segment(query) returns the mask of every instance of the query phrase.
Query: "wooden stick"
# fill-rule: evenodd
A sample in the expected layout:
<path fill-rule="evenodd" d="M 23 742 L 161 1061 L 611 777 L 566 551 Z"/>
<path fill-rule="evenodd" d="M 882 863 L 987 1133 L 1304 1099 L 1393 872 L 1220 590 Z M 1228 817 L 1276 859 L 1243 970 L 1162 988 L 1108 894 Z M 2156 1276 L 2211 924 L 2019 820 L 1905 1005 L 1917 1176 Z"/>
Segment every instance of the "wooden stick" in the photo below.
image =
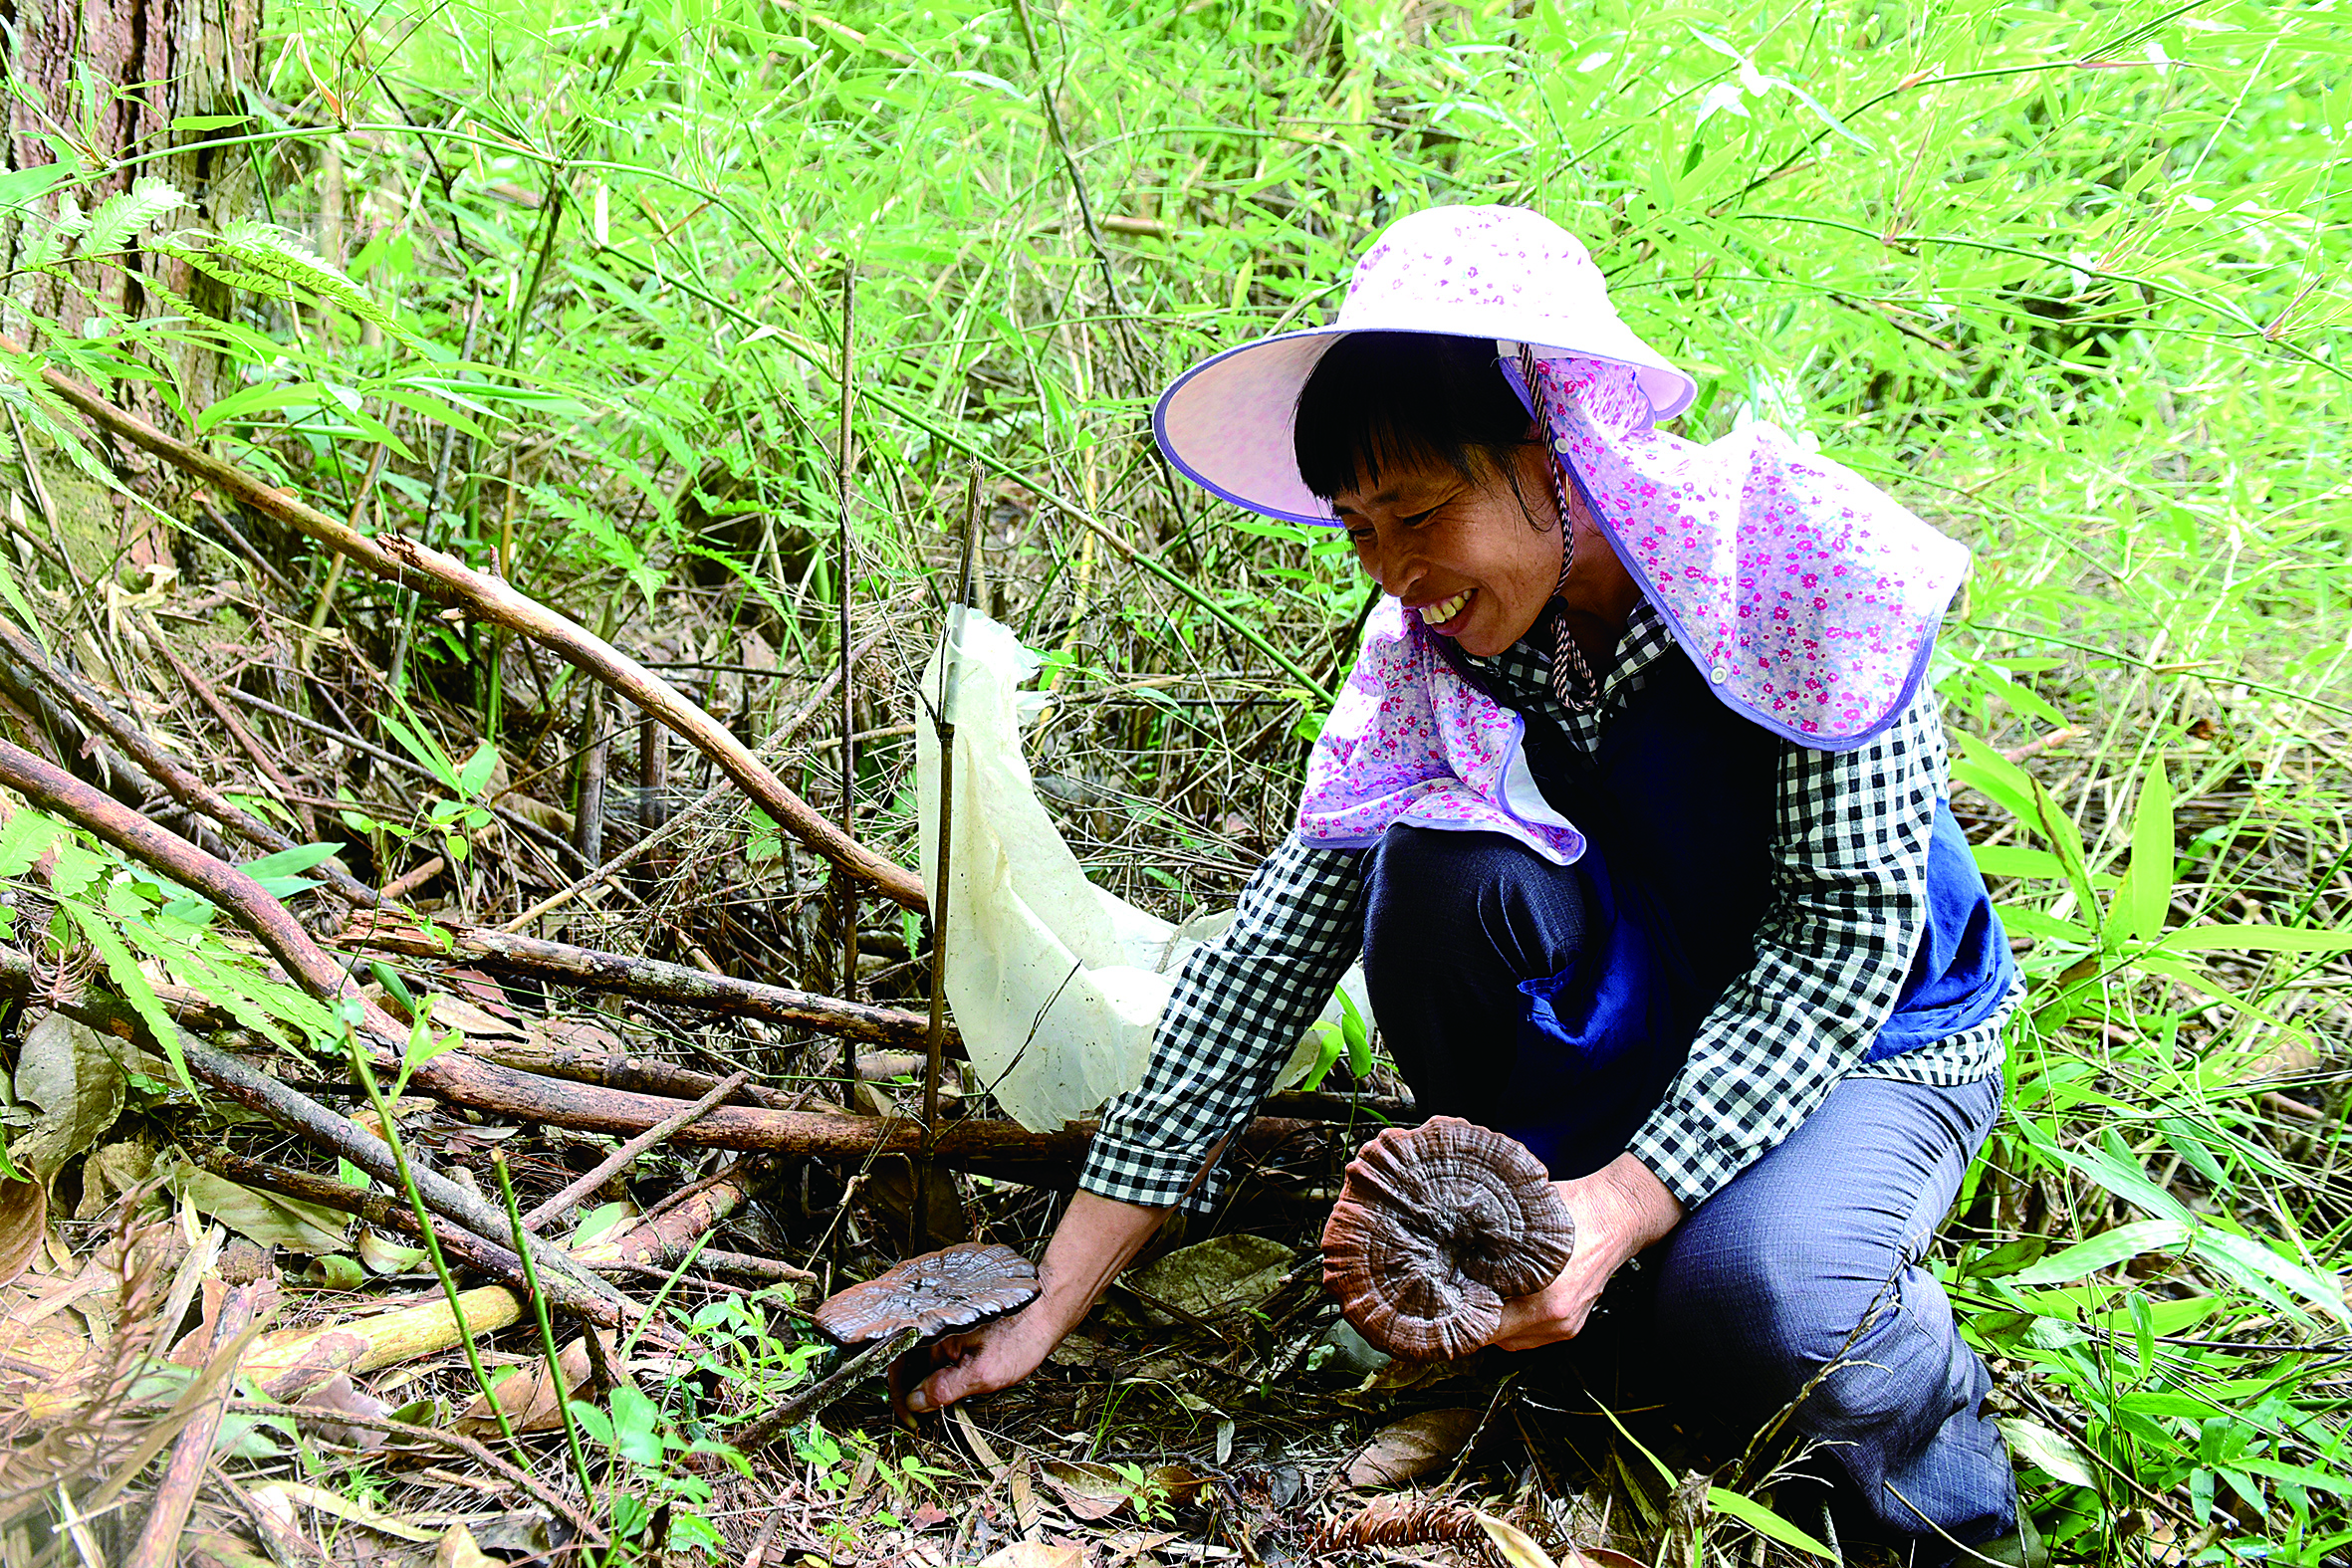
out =
<path fill-rule="evenodd" d="M 842 1362 L 834 1371 L 814 1383 L 760 1417 L 728 1434 L 729 1445 L 744 1453 L 755 1453 L 805 1419 L 817 1414 L 840 1397 L 877 1365 L 886 1366 L 923 1337 L 919 1328 L 911 1325 L 884 1339 L 871 1343 Z"/>
<path fill-rule="evenodd" d="M 663 825 L 645 834 L 603 864 L 499 926 L 502 931 L 519 932 L 542 916 L 564 906 L 600 881 L 613 886 L 612 875 L 693 824 L 730 786 L 724 783 L 714 785 L 682 812 L 665 814 Z M 762 744 L 762 751 L 771 755 L 792 741 L 822 708 L 840 679 L 839 670 L 830 673 L 804 706 Z M 852 664 L 868 655 L 884 635 L 877 630 L 853 653 Z M 658 733 L 648 720 L 648 729 Z"/>
<path fill-rule="evenodd" d="M 370 1176 L 396 1188 L 400 1180 L 397 1166 L 387 1142 L 238 1059 L 192 1040 L 180 1045 L 192 1072 L 218 1091 L 256 1111 L 315 1147 L 344 1157 Z M 411 1159 L 408 1172 L 426 1206 L 494 1247 L 501 1213 L 473 1193 L 419 1162 Z M 545 1272 L 561 1272 L 633 1316 L 639 1310 L 606 1283 L 578 1268 L 552 1248 L 535 1258 Z M 428 1073 L 461 1060 L 452 1053 L 430 1062 L 411 1077 L 411 1085 L 426 1087 Z M 448 1075 L 463 1082 L 463 1070 Z"/>
<path fill-rule="evenodd" d="M 919 913 L 925 906 L 919 878 L 845 835 L 795 793 L 718 721 L 639 663 L 568 617 L 443 553 L 396 535 L 367 536 L 237 467 L 181 442 L 52 367 L 44 366 L 45 384 L 95 423 L 390 580 L 463 606 L 472 616 L 530 635 L 675 731 L 709 758 L 786 830 L 868 889 Z M 22 354 L 23 347 L 0 336 L 0 350 Z"/>
<path fill-rule="evenodd" d="M 691 1105 L 625 1142 L 597 1165 L 521 1218 L 524 1229 L 535 1232 L 566 1214 L 569 1210 L 661 1141 L 695 1121 L 740 1089 L 752 1075 L 739 1069 Z"/>
<path fill-rule="evenodd" d="M 415 1221 L 407 1206 L 378 1192 L 350 1187 L 342 1182 L 222 1152 L 206 1152 L 204 1166 L 232 1182 L 355 1216 L 378 1229 L 417 1238 Z M 438 1221 L 434 1230 L 442 1247 L 469 1267 L 517 1291 L 527 1287 L 520 1259 L 510 1250 L 445 1221 Z M 625 1328 L 630 1321 L 613 1301 L 587 1292 L 566 1276 L 552 1275 L 539 1282 L 552 1307 L 607 1328 Z"/>
<path fill-rule="evenodd" d="M 839 826 L 845 835 L 855 834 L 855 780 L 854 685 L 851 679 L 851 489 L 854 473 L 854 323 L 855 273 L 853 265 L 844 265 L 841 286 L 838 441 L 836 472 L 838 503 L 836 577 L 839 702 Z M 853 1002 L 857 996 L 858 900 L 853 885 L 836 875 L 834 884 L 841 936 L 840 997 Z M 843 1041 L 844 1080 L 853 1099 L 857 1075 L 853 1042 Z"/>
<path fill-rule="evenodd" d="M 441 1446 L 462 1454 L 567 1518 L 588 1543 L 598 1547 L 608 1544 L 608 1536 L 571 1498 L 553 1489 L 476 1441 L 442 1429 L 355 1414 L 340 1409 L 240 1400 L 235 1407 L 238 1411 L 318 1428 L 354 1427 L 377 1431 L 410 1441 Z"/>
<path fill-rule="evenodd" d="M 34 805 L 63 816 L 88 829 L 126 854 L 211 900 L 259 941 L 297 983 L 317 997 L 332 1001 L 356 992 L 341 968 L 321 950 L 295 916 L 247 875 L 34 754 L 0 740 L 0 783 L 20 790 Z M 362 1001 L 364 1026 L 381 1038 L 395 1054 L 404 1047 L 407 1032 L 371 1003 Z"/>
<path fill-rule="evenodd" d="M 869 1004 L 858 1004 L 650 959 L 526 937 L 487 927 L 434 922 L 429 928 L 376 917 L 354 920 L 336 940 L 350 945 L 409 957 L 468 963 L 694 1008 L 836 1035 L 879 1046 L 913 1048 L 925 1040 L 926 1019 L 920 1014 Z"/>
<path fill-rule="evenodd" d="M 12 624 L 0 618 L 0 644 L 16 664 L 51 687 L 90 728 L 107 737 L 184 806 L 213 818 L 231 831 L 268 852 L 295 848 L 295 840 L 239 807 L 155 743 L 148 733 L 113 708 L 103 695 L 79 677 L 49 664 L 35 642 Z M 376 895 L 338 867 L 323 863 L 321 872 L 338 893 L 359 908 L 374 904 Z"/>
<path fill-rule="evenodd" d="M 608 755 L 602 688 L 592 686 L 587 696 L 582 723 L 582 743 L 578 804 L 575 825 L 575 840 L 583 862 L 593 867 L 602 859 L 602 824 Z"/>
<path fill-rule="evenodd" d="M 151 615 L 142 619 L 150 642 L 178 676 L 231 735 L 232 739 L 299 816 L 310 842 L 319 842 L 320 834 L 315 814 L 294 784 L 262 748 L 233 710 L 224 703 L 209 681 L 178 656 Z"/>
<path fill-rule="evenodd" d="M 443 857 L 436 855 L 395 878 L 378 891 L 378 897 L 383 903 L 390 904 L 405 898 L 444 870 L 446 863 Z"/>
<path fill-rule="evenodd" d="M 970 596 L 974 543 L 979 503 L 979 467 L 975 463 L 970 470 L 958 593 L 947 612 L 941 663 L 941 687 L 932 717 L 937 745 L 937 822 L 936 839 L 929 1012 L 925 1040 L 925 1070 L 923 1108 L 923 1156 L 914 1171 L 913 1235 L 927 1236 L 943 1066 L 949 923 L 948 919 L 953 809 L 954 705 L 959 673 L 960 644 Z"/>
<path fill-rule="evenodd" d="M 234 1361 L 219 1382 L 223 1397 L 207 1397 L 181 1430 L 153 1495 L 151 1508 L 124 1568 L 170 1568 L 176 1561 L 180 1537 L 206 1470 L 236 1373 Z M 262 1286 L 250 1281 L 230 1286 L 221 1302 L 211 1343 L 213 1355 L 241 1359 L 242 1349 L 237 1342 L 254 1320 Z"/>

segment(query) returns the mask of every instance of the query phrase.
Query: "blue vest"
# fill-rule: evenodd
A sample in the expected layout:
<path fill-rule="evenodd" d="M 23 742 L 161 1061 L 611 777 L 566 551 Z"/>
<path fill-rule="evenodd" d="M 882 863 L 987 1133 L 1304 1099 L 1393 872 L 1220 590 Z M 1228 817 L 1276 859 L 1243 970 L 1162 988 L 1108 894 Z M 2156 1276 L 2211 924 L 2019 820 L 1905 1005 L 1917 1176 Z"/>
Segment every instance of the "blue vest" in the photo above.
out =
<path fill-rule="evenodd" d="M 1587 756 L 1542 718 L 1529 717 L 1525 742 L 1531 775 L 1549 802 L 1585 831 L 1589 940 L 1570 971 L 1521 985 L 1527 1000 L 1507 1103 L 1529 1108 L 1525 1124 L 1498 1128 L 1527 1144 L 1559 1180 L 1590 1173 L 1614 1158 L 1659 1102 L 1682 1065 L 1697 1027 L 1729 985 L 1753 966 L 1757 931 L 1771 901 L 1769 847 L 1781 741 L 1719 700 L 1690 660 L 1676 652 L 1651 664 L 1646 684 L 1604 725 L 1595 755 Z M 1933 1042 L 1994 1015 L 2010 991 L 2014 970 L 2006 938 L 1949 803 L 1939 800 L 1928 849 L 1926 927 L 1897 1002 L 1867 1054 L 1872 1062 Z M 1462 674 L 1494 691 L 1476 670 L 1457 658 Z"/>

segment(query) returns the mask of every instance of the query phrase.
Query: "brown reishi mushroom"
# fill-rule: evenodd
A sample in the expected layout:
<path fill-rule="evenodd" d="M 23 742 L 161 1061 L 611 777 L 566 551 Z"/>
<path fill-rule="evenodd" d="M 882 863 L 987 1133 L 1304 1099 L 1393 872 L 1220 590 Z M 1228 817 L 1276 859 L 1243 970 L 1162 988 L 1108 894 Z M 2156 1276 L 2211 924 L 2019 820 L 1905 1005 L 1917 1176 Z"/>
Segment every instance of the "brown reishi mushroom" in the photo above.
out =
<path fill-rule="evenodd" d="M 963 1242 L 909 1259 L 875 1278 L 834 1293 L 816 1309 L 813 1320 L 837 1343 L 850 1345 L 888 1338 L 911 1326 L 925 1339 L 984 1321 L 1022 1307 L 1039 1295 L 1038 1272 L 1032 1260 L 999 1243 Z"/>
<path fill-rule="evenodd" d="M 1406 1361 L 1458 1359 L 1488 1343 L 1500 1325 L 1502 1301 L 1538 1292 L 1557 1278 L 1573 1255 L 1574 1218 L 1540 1163 L 1520 1142 L 1458 1118 L 1437 1116 L 1416 1129 L 1386 1129 L 1349 1163 L 1340 1197 L 1323 1231 L 1324 1286 L 1340 1299 L 1344 1317 L 1374 1346 Z"/>

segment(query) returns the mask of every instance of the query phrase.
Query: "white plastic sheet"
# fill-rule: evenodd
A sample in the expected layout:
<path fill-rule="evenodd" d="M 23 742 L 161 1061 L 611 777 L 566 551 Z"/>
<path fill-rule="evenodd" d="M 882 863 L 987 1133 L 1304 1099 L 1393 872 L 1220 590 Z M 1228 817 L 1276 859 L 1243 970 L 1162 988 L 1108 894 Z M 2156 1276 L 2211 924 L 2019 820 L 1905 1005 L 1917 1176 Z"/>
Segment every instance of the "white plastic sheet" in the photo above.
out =
<path fill-rule="evenodd" d="M 1032 1130 L 1050 1130 L 1090 1115 L 1143 1077 L 1158 1019 L 1186 956 L 1231 923 L 1228 909 L 1172 926 L 1091 885 L 1036 794 L 1020 742 L 1021 686 L 1040 664 L 1008 628 L 984 616 L 959 610 L 922 679 L 925 702 L 938 703 L 951 640 L 955 646 L 953 803 L 949 857 L 946 993 L 974 1068 L 1008 1116 Z M 926 892 L 938 908 L 938 750 L 929 712 L 917 714 L 921 865 Z M 1295 1083 L 1315 1061 L 1320 1030 L 1310 1025 L 1285 1068 L 1280 1084 Z M 1342 984 L 1365 1012 L 1358 975 Z M 1336 1002 L 1319 1022 L 1338 1025 Z"/>

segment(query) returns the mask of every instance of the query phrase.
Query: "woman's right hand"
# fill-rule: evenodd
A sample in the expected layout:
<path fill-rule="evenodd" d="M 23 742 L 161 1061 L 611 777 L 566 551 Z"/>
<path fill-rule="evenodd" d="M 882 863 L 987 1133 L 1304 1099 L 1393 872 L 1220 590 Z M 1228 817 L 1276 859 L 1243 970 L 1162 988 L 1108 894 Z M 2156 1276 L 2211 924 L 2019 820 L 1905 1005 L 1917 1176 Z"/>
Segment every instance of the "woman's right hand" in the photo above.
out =
<path fill-rule="evenodd" d="M 894 1404 L 902 1414 L 924 1415 L 972 1396 L 994 1392 L 1023 1380 L 1044 1361 L 1068 1330 L 1038 1311 L 1045 1303 L 1042 1299 L 1017 1314 L 914 1348 L 891 1365 L 890 1383 Z"/>
<path fill-rule="evenodd" d="M 891 1366 L 890 1381 L 894 1404 L 902 1415 L 922 1414 L 1017 1383 L 1032 1373 L 1087 1313 L 1103 1287 L 1155 1232 L 1169 1211 L 1116 1202 L 1081 1190 L 1074 1195 L 1040 1263 L 1040 1296 L 1021 1312 L 912 1350 Z"/>

